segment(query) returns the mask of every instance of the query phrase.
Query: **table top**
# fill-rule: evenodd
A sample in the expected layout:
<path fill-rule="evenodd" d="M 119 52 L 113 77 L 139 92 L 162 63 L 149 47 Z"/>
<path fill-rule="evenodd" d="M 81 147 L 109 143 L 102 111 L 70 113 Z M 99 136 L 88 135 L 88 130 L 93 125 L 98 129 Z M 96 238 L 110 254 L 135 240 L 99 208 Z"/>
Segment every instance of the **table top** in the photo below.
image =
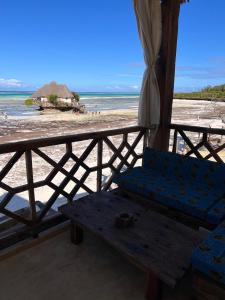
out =
<path fill-rule="evenodd" d="M 200 233 L 186 226 L 160 214 L 147 209 L 115 192 L 101 192 L 89 195 L 59 208 L 60 211 L 67 217 L 83 228 L 88 230 L 100 237 L 121 253 L 134 264 L 145 271 L 151 271 L 169 286 L 174 287 L 177 281 L 182 278 L 185 273 L 190 266 L 190 258 L 193 250 L 202 240 Z M 135 219 L 134 225 L 127 228 L 120 229 L 115 226 L 115 218 L 121 213 L 128 213 L 133 215 Z"/>

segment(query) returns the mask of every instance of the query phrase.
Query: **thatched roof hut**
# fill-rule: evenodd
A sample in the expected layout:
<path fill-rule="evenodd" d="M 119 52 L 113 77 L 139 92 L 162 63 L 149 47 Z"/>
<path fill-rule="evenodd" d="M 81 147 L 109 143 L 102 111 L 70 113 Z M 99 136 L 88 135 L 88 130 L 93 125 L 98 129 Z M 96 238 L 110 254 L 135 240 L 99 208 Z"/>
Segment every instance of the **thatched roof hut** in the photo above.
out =
<path fill-rule="evenodd" d="M 73 93 L 69 90 L 67 86 L 62 84 L 58 84 L 54 81 L 50 83 L 45 85 L 38 90 L 32 95 L 33 103 L 34 103 L 39 106 L 40 111 L 41 110 L 48 109 L 55 109 L 63 111 L 72 110 L 75 112 L 85 113 L 86 111 L 85 106 L 77 102 Z"/>
<path fill-rule="evenodd" d="M 38 98 L 47 97 L 52 94 L 57 95 L 59 99 L 60 98 L 70 99 L 74 98 L 73 94 L 70 91 L 67 86 L 62 84 L 58 84 L 54 81 L 53 81 L 50 83 L 45 85 L 35 92 L 32 96 L 32 98 Z"/>

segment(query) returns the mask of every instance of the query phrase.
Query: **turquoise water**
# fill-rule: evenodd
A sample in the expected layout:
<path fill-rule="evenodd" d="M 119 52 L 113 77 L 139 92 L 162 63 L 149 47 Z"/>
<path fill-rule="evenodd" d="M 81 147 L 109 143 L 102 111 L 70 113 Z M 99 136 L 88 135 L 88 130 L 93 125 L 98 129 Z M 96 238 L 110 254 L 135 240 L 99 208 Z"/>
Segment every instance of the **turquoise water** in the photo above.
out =
<path fill-rule="evenodd" d="M 136 109 L 138 105 L 139 94 L 120 93 L 121 94 L 111 93 L 80 93 L 80 102 L 84 104 L 89 112 L 103 111 L 108 110 L 132 109 Z M 36 106 L 28 107 L 24 106 L 24 100 L 28 98 L 32 95 L 32 92 L 0 92 L 0 117 L 3 112 L 10 117 L 19 118 L 23 118 L 38 115 L 40 114 Z"/>

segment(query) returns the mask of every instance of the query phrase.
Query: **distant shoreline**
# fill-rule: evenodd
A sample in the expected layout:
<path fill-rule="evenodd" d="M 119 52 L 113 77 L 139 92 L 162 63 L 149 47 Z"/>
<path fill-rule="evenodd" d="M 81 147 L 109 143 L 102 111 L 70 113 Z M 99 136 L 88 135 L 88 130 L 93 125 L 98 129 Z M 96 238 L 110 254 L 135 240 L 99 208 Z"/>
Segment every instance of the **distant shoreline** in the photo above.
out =
<path fill-rule="evenodd" d="M 193 100 L 197 101 L 199 100 L 206 101 L 225 102 L 225 95 L 223 99 L 223 97 L 208 97 L 206 96 L 202 97 L 197 95 L 203 94 L 201 92 L 187 93 L 189 92 L 180 93 L 176 93 L 175 91 L 174 96 L 174 101 L 175 99 L 182 100 Z M 80 94 L 81 98 L 86 97 L 92 96 L 109 98 L 112 97 L 139 97 L 141 93 L 129 92 L 118 92 L 120 93 L 112 92 L 77 92 Z M 23 95 L 23 94 L 28 96 L 32 95 L 35 91 L 0 91 L 0 96 L 7 95 Z M 195 94 L 195 96 L 188 96 L 191 94 Z"/>
<path fill-rule="evenodd" d="M 210 101 L 221 102 L 225 102 L 225 97 L 224 99 L 222 98 L 212 98 L 214 99 L 210 98 L 205 98 L 189 97 L 184 97 L 186 98 L 178 97 L 174 97 L 174 100 L 187 100 L 200 101 L 198 100 L 205 101 Z"/>

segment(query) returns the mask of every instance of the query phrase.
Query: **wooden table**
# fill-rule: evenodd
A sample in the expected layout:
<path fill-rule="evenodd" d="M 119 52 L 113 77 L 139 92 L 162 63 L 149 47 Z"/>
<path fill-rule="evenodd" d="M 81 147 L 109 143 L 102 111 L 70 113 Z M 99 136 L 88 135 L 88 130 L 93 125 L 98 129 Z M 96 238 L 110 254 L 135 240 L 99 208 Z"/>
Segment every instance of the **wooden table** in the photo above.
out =
<path fill-rule="evenodd" d="M 115 192 L 100 192 L 82 198 L 70 204 L 65 205 L 59 208 L 62 213 L 71 220 L 71 239 L 73 243 L 78 244 L 83 240 L 83 233 L 82 229 L 88 230 L 100 237 L 122 254 L 131 262 L 146 272 L 148 277 L 148 283 L 146 295 L 146 299 L 160 299 L 160 296 L 162 288 L 161 284 L 164 283 L 174 288 L 178 280 L 181 279 L 190 266 L 190 259 L 193 248 L 201 242 L 201 238 L 199 233 L 162 215 L 147 209 Z M 128 228 L 118 229 L 115 225 L 115 217 L 120 213 L 126 213 L 133 214 L 135 218 L 135 222 L 133 226 Z"/>

